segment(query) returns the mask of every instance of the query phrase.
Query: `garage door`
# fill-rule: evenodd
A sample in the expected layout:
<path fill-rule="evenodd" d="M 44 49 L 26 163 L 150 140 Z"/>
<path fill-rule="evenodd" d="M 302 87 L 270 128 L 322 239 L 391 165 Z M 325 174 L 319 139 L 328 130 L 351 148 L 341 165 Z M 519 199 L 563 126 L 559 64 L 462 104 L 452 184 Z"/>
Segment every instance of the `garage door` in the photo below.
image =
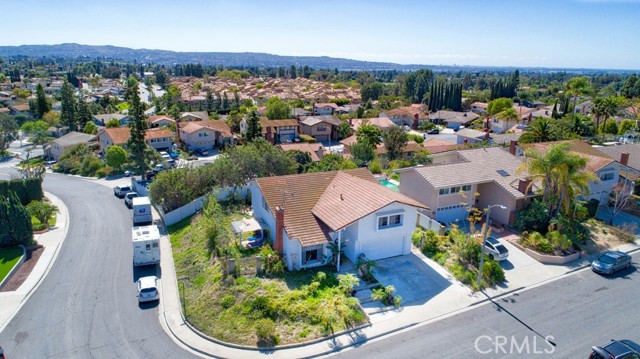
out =
<path fill-rule="evenodd" d="M 454 222 L 458 220 L 466 220 L 468 216 L 468 210 L 466 205 L 454 205 L 450 206 L 438 208 L 436 216 L 436 220 L 443 223 L 447 223 Z"/>
<path fill-rule="evenodd" d="M 386 239 L 368 240 L 362 243 L 361 248 L 361 253 L 364 253 L 368 260 L 376 260 L 390 257 L 399 256 L 403 254 L 404 245 L 404 241 L 402 237 L 398 238 Z"/>
<path fill-rule="evenodd" d="M 317 142 L 329 142 L 329 135 L 316 135 L 315 138 Z"/>
<path fill-rule="evenodd" d="M 291 134 L 281 134 L 280 137 L 280 142 L 293 142 L 294 138 L 295 140 L 295 134 L 293 133 L 289 133 Z"/>

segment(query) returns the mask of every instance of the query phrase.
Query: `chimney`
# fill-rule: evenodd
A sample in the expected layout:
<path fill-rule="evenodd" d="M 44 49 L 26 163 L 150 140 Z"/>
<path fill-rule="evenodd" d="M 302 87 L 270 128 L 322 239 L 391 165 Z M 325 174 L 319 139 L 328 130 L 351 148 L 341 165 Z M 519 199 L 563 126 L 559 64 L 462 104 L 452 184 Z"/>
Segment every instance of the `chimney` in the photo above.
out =
<path fill-rule="evenodd" d="M 620 159 L 620 163 L 625 166 L 629 165 L 628 164 L 629 157 L 629 153 L 627 152 L 623 152 L 621 155 Z"/>
<path fill-rule="evenodd" d="M 531 180 L 525 179 L 520 179 L 518 185 L 518 191 L 526 195 L 529 191 L 528 190 L 531 183 Z"/>
<path fill-rule="evenodd" d="M 415 130 L 417 130 L 419 126 L 419 120 L 417 119 L 417 115 L 415 115 L 416 117 L 415 119 L 414 117 L 413 124 L 412 128 Z"/>
<path fill-rule="evenodd" d="M 283 243 L 284 221 L 284 209 L 279 206 L 276 207 L 275 226 L 275 237 L 274 248 L 278 253 L 283 254 Z"/>
<path fill-rule="evenodd" d="M 509 151 L 511 154 L 515 156 L 516 154 L 516 152 L 517 140 L 510 140 Z"/>
<path fill-rule="evenodd" d="M 272 143 L 274 143 L 273 139 L 272 128 L 271 126 L 267 126 L 266 129 L 266 140 Z"/>

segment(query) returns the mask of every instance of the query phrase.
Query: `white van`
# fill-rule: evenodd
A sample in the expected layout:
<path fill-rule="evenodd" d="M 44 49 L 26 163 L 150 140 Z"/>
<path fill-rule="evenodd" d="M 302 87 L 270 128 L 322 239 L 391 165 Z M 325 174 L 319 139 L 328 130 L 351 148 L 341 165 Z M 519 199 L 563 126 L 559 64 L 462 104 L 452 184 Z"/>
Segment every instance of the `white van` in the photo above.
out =
<path fill-rule="evenodd" d="M 148 265 L 160 263 L 160 236 L 158 227 L 154 225 L 134 227 L 132 231 L 133 255 L 133 266 L 139 266 Z"/>
<path fill-rule="evenodd" d="M 138 225 L 151 224 L 153 220 L 151 206 L 150 201 L 148 197 L 137 197 L 132 199 L 132 203 L 133 215 L 132 213 L 133 223 L 134 226 Z"/>

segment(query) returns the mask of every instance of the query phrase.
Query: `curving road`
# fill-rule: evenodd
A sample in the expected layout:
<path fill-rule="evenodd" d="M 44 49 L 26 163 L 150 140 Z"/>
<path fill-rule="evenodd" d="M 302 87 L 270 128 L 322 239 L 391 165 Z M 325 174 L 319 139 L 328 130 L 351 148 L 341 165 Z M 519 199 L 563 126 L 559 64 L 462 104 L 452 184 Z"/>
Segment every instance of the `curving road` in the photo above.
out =
<path fill-rule="evenodd" d="M 70 217 L 68 234 L 57 259 L 48 275 L 6 328 L 0 335 L 0 342 L 8 358 L 193 358 L 193 356 L 176 345 L 165 333 L 159 325 L 157 304 L 138 306 L 135 281 L 140 276 L 156 274 L 155 267 L 134 270 L 132 266 L 130 213 L 121 200 L 115 197 L 111 189 L 79 178 L 48 174 L 44 182 L 45 189 L 62 199 L 68 207 Z"/>

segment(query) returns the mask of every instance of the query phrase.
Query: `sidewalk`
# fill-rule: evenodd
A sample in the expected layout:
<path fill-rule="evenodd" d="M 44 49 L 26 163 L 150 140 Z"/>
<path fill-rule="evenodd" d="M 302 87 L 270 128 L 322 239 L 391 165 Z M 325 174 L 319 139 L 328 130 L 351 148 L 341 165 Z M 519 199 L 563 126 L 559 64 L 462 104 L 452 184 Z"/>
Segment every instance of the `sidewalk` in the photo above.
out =
<path fill-rule="evenodd" d="M 161 270 L 162 274 L 161 285 L 161 296 L 159 316 L 161 324 L 166 333 L 179 345 L 203 356 L 212 356 L 226 358 L 254 358 L 258 356 L 268 356 L 272 358 L 296 358 L 313 357 L 334 352 L 342 348 L 354 346 L 366 341 L 416 326 L 430 323 L 474 308 L 478 305 L 488 304 L 487 296 L 482 293 L 473 293 L 466 287 L 453 278 L 437 264 L 419 253 L 421 259 L 448 278 L 452 285 L 423 304 L 415 305 L 408 303 L 398 310 L 383 311 L 370 315 L 371 325 L 359 330 L 315 343 L 290 348 L 270 349 L 245 348 L 231 344 L 222 343 L 215 340 L 202 337 L 184 322 L 181 312 L 181 306 L 171 247 L 168 236 L 163 234 L 161 245 Z M 565 265 L 541 265 L 548 268 L 543 276 L 536 276 L 535 280 L 520 282 L 525 285 L 515 285 L 508 283 L 505 287 L 491 288 L 486 291 L 487 295 L 493 298 L 540 285 L 559 279 L 567 274 L 588 266 L 590 262 L 588 258 L 582 258 L 576 262 Z M 637 250 L 639 246 L 632 244 L 625 244 L 618 249 L 625 251 Z"/>
<path fill-rule="evenodd" d="M 68 209 L 60 199 L 50 193 L 45 192 L 45 196 L 50 199 L 52 203 L 58 207 L 60 211 L 57 215 L 56 226 L 45 233 L 33 236 L 35 240 L 44 247 L 43 251 L 37 263 L 25 281 L 17 290 L 10 292 L 0 292 L 0 325 L 0 332 L 2 332 L 37 287 L 47 274 L 52 266 L 62 244 L 67 235 L 69 219 Z"/>

